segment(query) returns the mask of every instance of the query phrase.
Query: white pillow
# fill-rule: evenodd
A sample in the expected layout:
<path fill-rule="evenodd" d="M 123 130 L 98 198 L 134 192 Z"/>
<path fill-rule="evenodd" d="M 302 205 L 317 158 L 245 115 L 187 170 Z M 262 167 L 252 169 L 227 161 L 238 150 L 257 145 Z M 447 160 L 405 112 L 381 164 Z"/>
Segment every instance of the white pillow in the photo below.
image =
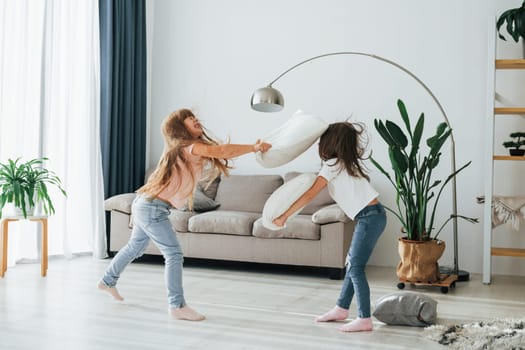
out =
<path fill-rule="evenodd" d="M 298 110 L 283 125 L 262 138 L 263 141 L 271 144 L 273 146 L 266 152 L 256 152 L 256 158 L 257 162 L 264 167 L 269 168 L 278 167 L 291 161 L 304 152 L 325 132 L 329 125 L 325 121 L 318 117 L 310 115 Z"/>
<path fill-rule="evenodd" d="M 316 179 L 317 175 L 313 173 L 304 173 L 285 183 L 275 190 L 265 203 L 262 215 L 262 223 L 265 228 L 272 230 L 279 230 L 285 228 L 286 224 L 282 227 L 275 225 L 272 221 L 283 213 L 305 192 L 312 186 Z M 300 212 L 304 208 L 300 208 L 292 214 L 288 219 L 289 220 Z"/>

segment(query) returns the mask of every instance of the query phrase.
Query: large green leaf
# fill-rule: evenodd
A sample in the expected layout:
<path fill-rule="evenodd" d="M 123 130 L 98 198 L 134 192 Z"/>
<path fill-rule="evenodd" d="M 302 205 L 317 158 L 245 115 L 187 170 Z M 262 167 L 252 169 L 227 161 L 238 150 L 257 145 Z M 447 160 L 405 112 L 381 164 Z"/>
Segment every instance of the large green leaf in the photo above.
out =
<path fill-rule="evenodd" d="M 374 123 L 375 127 L 378 132 L 385 142 L 390 146 L 392 146 L 396 145 L 396 142 L 389 133 L 383 122 L 375 118 Z"/>
<path fill-rule="evenodd" d="M 408 167 L 408 160 L 407 158 L 399 148 L 395 147 L 390 147 L 389 150 L 389 154 L 393 168 L 397 175 L 399 176 L 403 176 L 403 174 L 407 171 Z"/>
<path fill-rule="evenodd" d="M 408 132 L 411 139 L 412 139 L 412 133 L 411 129 L 410 120 L 407 112 L 406 107 L 403 101 L 399 99 L 397 101 L 398 108 L 400 112 L 401 116 L 402 119 Z"/>
<path fill-rule="evenodd" d="M 448 128 L 446 123 L 442 123 L 437 126 L 435 135 L 427 139 L 427 144 L 430 149 L 430 157 L 435 156 L 440 150 L 443 145 L 450 135 L 452 131 L 450 128 Z"/>
<path fill-rule="evenodd" d="M 392 121 L 386 120 L 385 125 L 386 128 L 389 134 L 394 141 L 396 146 L 404 149 L 408 144 L 408 140 L 406 136 L 400 127 Z"/>

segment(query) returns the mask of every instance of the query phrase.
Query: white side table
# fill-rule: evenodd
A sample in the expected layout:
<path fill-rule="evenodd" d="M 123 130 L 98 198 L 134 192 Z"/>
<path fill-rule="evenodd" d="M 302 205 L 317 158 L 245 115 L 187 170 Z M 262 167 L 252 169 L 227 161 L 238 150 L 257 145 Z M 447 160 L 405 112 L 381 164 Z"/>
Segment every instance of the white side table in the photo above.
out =
<path fill-rule="evenodd" d="M 42 223 L 42 234 L 41 271 L 41 276 L 45 277 L 47 273 L 48 263 L 48 216 L 36 215 L 38 216 L 28 216 L 25 218 L 22 216 L 12 216 L 2 217 L 0 220 L 1 225 L 0 238 L 0 254 L 1 252 L 0 261 L 0 277 L 3 278 L 7 269 L 8 237 L 9 222 L 14 222 L 22 220 L 28 220 Z"/>

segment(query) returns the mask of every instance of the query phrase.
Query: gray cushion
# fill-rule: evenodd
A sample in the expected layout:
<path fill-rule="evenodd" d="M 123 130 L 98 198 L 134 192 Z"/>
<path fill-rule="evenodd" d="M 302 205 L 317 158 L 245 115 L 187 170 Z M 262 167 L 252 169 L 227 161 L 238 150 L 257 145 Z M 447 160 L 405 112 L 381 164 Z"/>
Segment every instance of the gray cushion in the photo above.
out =
<path fill-rule="evenodd" d="M 219 184 L 215 200 L 221 204 L 221 210 L 226 210 L 262 213 L 265 202 L 276 189 L 283 184 L 283 180 L 281 176 L 277 175 L 230 175 L 232 176 L 222 178 Z"/>
<path fill-rule="evenodd" d="M 328 191 L 326 186 L 308 205 L 304 207 L 300 214 L 312 214 L 323 207 L 327 205 L 335 203 Z M 292 179 L 301 174 L 301 172 L 290 172 L 285 174 L 284 179 L 284 183 Z"/>
<path fill-rule="evenodd" d="M 346 223 L 350 221 L 349 217 L 345 213 L 337 204 L 333 204 L 322 208 L 316 211 L 312 216 L 312 222 L 316 224 L 324 224 L 336 222 L 341 222 Z"/>
<path fill-rule="evenodd" d="M 385 323 L 392 325 L 401 325 L 425 327 L 435 323 L 437 314 L 436 310 L 437 306 L 437 301 L 423 294 L 414 292 L 403 291 L 386 295 L 380 298 L 376 302 L 375 309 L 372 316 Z"/>
<path fill-rule="evenodd" d="M 199 233 L 213 233 L 239 235 L 251 235 L 254 221 L 260 217 L 260 213 L 219 210 L 220 211 L 212 211 L 196 215 L 191 217 L 188 222 L 188 227 L 190 232 Z"/>
<path fill-rule="evenodd" d="M 199 212 L 203 212 L 217 209 L 220 205 L 220 203 L 208 197 L 203 191 L 202 187 L 198 184 L 194 193 L 192 211 Z M 186 211 L 190 211 L 187 204 L 186 206 L 179 210 Z"/>
<path fill-rule="evenodd" d="M 261 238 L 291 238 L 313 240 L 320 240 L 320 226 L 312 222 L 310 215 L 299 215 L 288 220 L 284 229 L 278 230 L 271 230 L 264 227 L 262 223 L 262 218 L 255 221 L 253 228 L 253 236 Z"/>
<path fill-rule="evenodd" d="M 124 194 L 116 195 L 106 199 L 104 203 L 104 207 L 106 211 L 115 210 L 127 214 L 131 214 L 131 207 L 132 203 L 136 196 L 136 193 L 126 193 Z"/>
<path fill-rule="evenodd" d="M 169 216 L 169 219 L 172 225 L 173 229 L 177 232 L 188 232 L 188 222 L 189 218 L 196 214 L 194 213 L 196 212 L 183 211 L 176 209 L 172 209 Z"/>
<path fill-rule="evenodd" d="M 216 197 L 217 192 L 219 183 L 221 179 L 219 175 L 211 182 L 208 181 L 210 180 L 203 180 L 199 181 L 198 186 L 199 187 L 200 187 L 202 191 L 208 198 L 215 199 Z"/>

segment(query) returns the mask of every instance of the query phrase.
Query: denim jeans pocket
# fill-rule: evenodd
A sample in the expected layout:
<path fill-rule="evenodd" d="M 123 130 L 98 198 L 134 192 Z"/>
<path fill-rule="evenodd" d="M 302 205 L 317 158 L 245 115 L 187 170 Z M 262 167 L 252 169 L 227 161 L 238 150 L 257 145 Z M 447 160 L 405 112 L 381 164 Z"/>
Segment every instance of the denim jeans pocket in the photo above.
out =
<path fill-rule="evenodd" d="M 150 218 L 149 218 L 151 223 L 157 223 L 167 219 L 168 216 L 170 212 L 169 209 L 162 205 L 154 204 L 150 213 Z"/>
<path fill-rule="evenodd" d="M 377 215 L 382 215 L 386 214 L 385 209 L 382 207 L 378 207 L 376 208 L 372 208 L 364 210 L 363 209 L 363 213 L 359 213 L 357 217 L 359 219 L 365 218 Z"/>

